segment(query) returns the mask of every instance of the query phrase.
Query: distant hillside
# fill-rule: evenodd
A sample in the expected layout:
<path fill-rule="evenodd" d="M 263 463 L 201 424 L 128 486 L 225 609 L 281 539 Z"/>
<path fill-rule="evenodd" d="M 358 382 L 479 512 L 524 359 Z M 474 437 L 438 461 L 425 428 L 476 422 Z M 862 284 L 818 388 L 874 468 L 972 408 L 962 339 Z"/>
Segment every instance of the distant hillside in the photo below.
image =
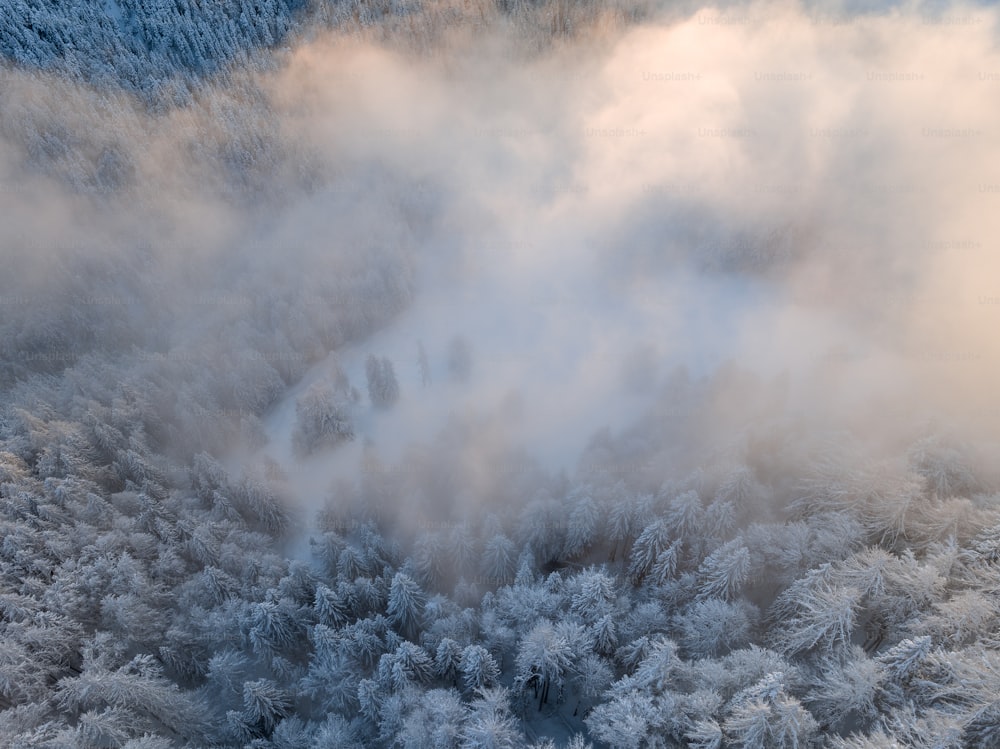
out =
<path fill-rule="evenodd" d="M 0 11 L 0 53 L 22 65 L 48 69 L 59 69 L 92 83 L 116 82 L 130 89 L 147 92 L 158 87 L 168 77 L 187 79 L 217 70 L 223 64 L 246 57 L 254 49 L 278 44 L 293 25 L 295 13 L 304 6 L 303 0 L 221 0 L 215 3 L 191 0 L 9 0 Z"/>

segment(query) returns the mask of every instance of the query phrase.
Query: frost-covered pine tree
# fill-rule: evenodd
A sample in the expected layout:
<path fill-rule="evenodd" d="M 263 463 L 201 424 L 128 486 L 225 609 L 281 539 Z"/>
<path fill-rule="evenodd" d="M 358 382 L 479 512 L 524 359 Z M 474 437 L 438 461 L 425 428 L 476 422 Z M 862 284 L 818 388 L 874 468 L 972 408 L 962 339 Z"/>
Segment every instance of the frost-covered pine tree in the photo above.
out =
<path fill-rule="evenodd" d="M 614 560 L 619 544 L 627 544 L 634 532 L 635 516 L 635 507 L 628 489 L 623 481 L 619 479 L 611 488 L 607 498 L 608 534 L 613 546 L 611 552 L 611 562 Z"/>
<path fill-rule="evenodd" d="M 263 735 L 269 735 L 280 720 L 287 716 L 291 713 L 292 703 L 289 695 L 273 681 L 268 679 L 258 679 L 244 683 L 243 691 L 243 711 L 242 716 L 246 724 L 257 730 Z"/>
<path fill-rule="evenodd" d="M 430 689 L 420 695 L 417 703 L 408 713 L 404 719 L 402 728 L 397 737 L 398 745 L 404 749 L 421 749 L 439 747 L 458 747 L 467 712 L 461 701 L 460 695 L 453 689 Z"/>
<path fill-rule="evenodd" d="M 477 699 L 471 703 L 466 723 L 461 735 L 460 749 L 514 749 L 525 745 L 525 739 L 517 727 L 517 722 L 511 713 L 507 690 L 502 688 L 487 688 L 479 690 Z"/>
<path fill-rule="evenodd" d="M 771 637 L 776 647 L 787 653 L 796 653 L 816 648 L 827 650 L 840 647 L 849 642 L 855 627 L 862 597 L 859 589 L 849 586 L 832 584 L 818 574 L 803 579 L 782 593 L 772 607 L 772 617 L 776 614 L 781 617 L 771 632 Z"/>
<path fill-rule="evenodd" d="M 655 709 L 652 696 L 642 691 L 633 689 L 595 707 L 585 721 L 590 733 L 613 749 L 639 749 L 645 745 L 650 726 L 650 722 L 655 713 Z"/>
<path fill-rule="evenodd" d="M 313 608 L 320 623 L 332 627 L 338 627 L 349 622 L 349 606 L 340 593 L 320 583 L 316 588 Z"/>
<path fill-rule="evenodd" d="M 568 671 L 572 668 L 574 652 L 571 644 L 565 635 L 548 620 L 543 619 L 531 628 L 519 645 L 515 663 L 516 669 L 515 684 L 521 692 L 532 689 L 539 702 L 538 706 L 539 710 L 548 702 L 552 686 L 556 686 L 557 694 L 561 694 Z"/>
<path fill-rule="evenodd" d="M 736 747 L 798 747 L 809 746 L 817 735 L 819 727 L 815 719 L 796 698 L 788 694 L 785 673 L 773 672 L 766 675 L 753 685 L 737 693 L 731 700 L 723 727 L 726 735 Z"/>
<path fill-rule="evenodd" d="M 497 586 L 510 583 L 513 578 L 517 562 L 517 551 L 513 542 L 505 534 L 497 533 L 484 546 L 480 564 L 480 568 L 485 582 L 490 586 Z"/>
<path fill-rule="evenodd" d="M 582 571 L 573 581 L 578 587 L 578 591 L 572 596 L 571 605 L 571 610 L 585 621 L 595 622 L 611 614 L 613 606 L 617 598 L 617 591 L 614 578 L 603 568 L 597 569 L 592 568 Z"/>
<path fill-rule="evenodd" d="M 651 570 L 661 554 L 669 549 L 672 541 L 670 527 L 664 519 L 657 519 L 650 524 L 642 531 L 633 544 L 628 572 L 629 577 L 633 584 L 639 584 Z"/>
<path fill-rule="evenodd" d="M 650 581 L 655 585 L 665 585 L 667 581 L 674 577 L 677 571 L 682 542 L 678 539 L 666 549 L 658 554 L 652 566 L 649 571 L 650 577 Z"/>
<path fill-rule="evenodd" d="M 394 574 L 390 585 L 387 614 L 389 620 L 403 636 L 411 639 L 415 638 L 421 627 L 426 596 L 415 581 L 407 574 L 401 571 Z"/>
<path fill-rule="evenodd" d="M 820 661 L 817 669 L 810 675 L 810 689 L 804 699 L 810 710 L 824 725 L 837 730 L 842 730 L 849 726 L 856 729 L 868 729 L 878 714 L 877 701 L 879 687 L 885 677 L 880 662 L 868 657 L 862 648 L 854 646 L 845 652 L 829 655 Z"/>
<path fill-rule="evenodd" d="M 602 655 L 609 656 L 615 653 L 619 645 L 617 630 L 613 615 L 609 613 L 601 617 L 593 626 L 593 631 L 594 647 L 596 652 Z"/>
<path fill-rule="evenodd" d="M 459 664 L 459 669 L 465 689 L 471 692 L 482 689 L 495 686 L 499 679 L 500 669 L 492 655 L 481 645 L 472 644 L 464 648 Z"/>
<path fill-rule="evenodd" d="M 297 615 L 297 607 L 285 600 L 279 601 L 264 601 L 247 605 L 242 618 L 242 625 L 246 633 L 246 637 L 255 653 L 268 656 L 293 645 L 301 634 L 300 626 Z"/>
<path fill-rule="evenodd" d="M 318 382 L 311 386 L 296 404 L 296 421 L 292 436 L 292 444 L 298 454 L 307 455 L 317 450 L 355 439 L 349 400 L 325 382 Z"/>
<path fill-rule="evenodd" d="M 599 508 L 591 493 L 585 489 L 576 489 L 567 496 L 566 501 L 568 512 L 568 519 L 563 553 L 569 559 L 577 558 L 586 552 L 596 539 L 600 516 Z"/>
<path fill-rule="evenodd" d="M 443 680 L 452 682 L 453 686 L 457 686 L 457 680 L 460 670 L 463 650 L 459 643 L 448 637 L 444 637 L 440 641 L 436 650 L 434 662 L 434 667 L 436 675 Z"/>
<path fill-rule="evenodd" d="M 399 387 L 392 361 L 385 357 L 377 357 L 372 354 L 367 357 L 365 367 L 369 398 L 372 404 L 379 408 L 387 408 L 395 404 L 399 397 Z"/>
<path fill-rule="evenodd" d="M 672 618 L 672 626 L 677 630 L 677 640 L 688 656 L 701 658 L 715 655 L 747 645 L 753 636 L 759 619 L 759 612 L 754 605 L 745 600 L 727 601 L 715 597 L 693 602 Z"/>
<path fill-rule="evenodd" d="M 671 531 L 676 537 L 689 541 L 696 541 L 700 539 L 705 517 L 705 511 L 700 497 L 697 491 L 691 490 L 679 494 L 669 501 L 666 522 Z"/>
<path fill-rule="evenodd" d="M 703 561 L 698 571 L 699 587 L 699 598 L 721 597 L 726 599 L 737 593 L 747 580 L 750 569 L 750 554 L 740 539 L 734 539 L 715 550 Z"/>

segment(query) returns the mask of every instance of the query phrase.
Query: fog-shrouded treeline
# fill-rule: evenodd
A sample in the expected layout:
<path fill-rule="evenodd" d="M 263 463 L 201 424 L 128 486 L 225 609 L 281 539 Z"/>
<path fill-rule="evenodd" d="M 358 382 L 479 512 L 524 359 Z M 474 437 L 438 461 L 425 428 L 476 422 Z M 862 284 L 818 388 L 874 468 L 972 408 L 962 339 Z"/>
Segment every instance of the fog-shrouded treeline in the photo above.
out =
<path fill-rule="evenodd" d="M 0 746 L 21 749 L 649 748 L 988 747 L 1000 746 L 1000 400 L 994 384 L 1000 361 L 996 200 L 1000 200 L 1000 14 L 977 4 L 895 4 L 860 12 L 851 4 L 496 1 L 354 2 L 21 2 L 3 3 L 0 36 Z"/>
<path fill-rule="evenodd" d="M 203 77 L 226 73 L 236 67 L 260 70 L 274 67 L 273 53 L 300 39 L 331 28 L 372 38 L 388 38 L 412 48 L 424 48 L 457 28 L 487 24 L 518 25 L 521 44 L 538 49 L 552 37 L 600 22 L 616 24 L 644 17 L 654 8 L 653 3 L 624 0 L 545 3 L 534 0 L 476 0 L 464 3 L 412 0 L 225 0 L 213 3 L 190 0 L 11 0 L 0 7 L 0 54 L 28 69 L 56 71 L 74 81 L 123 87 L 141 98 L 148 105 L 158 110 L 191 104 L 200 94 Z"/>

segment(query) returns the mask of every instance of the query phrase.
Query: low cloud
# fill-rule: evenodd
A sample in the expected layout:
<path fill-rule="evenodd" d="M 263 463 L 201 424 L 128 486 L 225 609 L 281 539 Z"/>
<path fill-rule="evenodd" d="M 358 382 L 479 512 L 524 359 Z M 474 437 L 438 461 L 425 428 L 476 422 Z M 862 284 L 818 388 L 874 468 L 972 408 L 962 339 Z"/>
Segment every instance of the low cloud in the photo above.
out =
<path fill-rule="evenodd" d="M 524 449 L 550 474 L 572 470 L 594 434 L 606 426 L 618 440 L 632 433 L 638 456 L 664 455 L 666 435 L 713 452 L 769 418 L 793 421 L 802 434 L 860 433 L 876 452 L 935 422 L 967 440 L 991 433 L 1000 415 L 992 381 L 1000 352 L 994 332 L 1000 310 L 993 202 L 1000 200 L 1000 109 L 992 92 L 1000 79 L 994 9 L 955 5 L 943 16 L 908 5 L 870 16 L 824 15 L 793 3 L 755 3 L 656 15 L 632 25 L 597 24 L 528 51 L 517 28 L 435 35 L 434 52 L 415 52 L 388 33 L 379 41 L 332 32 L 294 45 L 274 72 L 222 77 L 188 107 L 150 116 L 125 94 L 87 92 L 41 74 L 3 73 L 25 110 L 3 114 L 4 236 L 30 296 L 55 293 L 42 265 L 82 236 L 90 254 L 126 253 L 140 239 L 163 274 L 158 296 L 175 310 L 152 321 L 173 345 L 197 335 L 208 309 L 238 336 L 249 306 L 221 303 L 282 286 L 289 300 L 276 314 L 289 331 L 308 310 L 310 282 L 343 274 L 380 278 L 399 292 L 371 325 L 381 330 L 333 355 L 363 396 L 365 356 L 388 356 L 398 372 L 401 401 L 385 412 L 357 403 L 358 440 L 300 466 L 288 447 L 296 394 L 332 371 L 332 360 L 320 365 L 264 418 L 270 444 L 261 449 L 302 479 L 298 501 L 315 508 L 331 481 L 356 481 L 362 453 L 402 462 L 413 445 L 438 446 L 472 483 L 455 491 L 464 497 L 496 495 L 505 473 L 487 468 Z M 680 368 L 713 386 L 699 393 L 682 434 L 650 424 Z M 471 342 L 473 368 L 466 382 L 451 381 L 447 350 L 457 335 Z M 425 387 L 417 359 L 423 344 L 432 380 Z M 726 366 L 771 383 L 759 390 Z M 268 331 L 259 314 L 247 325 Z"/>

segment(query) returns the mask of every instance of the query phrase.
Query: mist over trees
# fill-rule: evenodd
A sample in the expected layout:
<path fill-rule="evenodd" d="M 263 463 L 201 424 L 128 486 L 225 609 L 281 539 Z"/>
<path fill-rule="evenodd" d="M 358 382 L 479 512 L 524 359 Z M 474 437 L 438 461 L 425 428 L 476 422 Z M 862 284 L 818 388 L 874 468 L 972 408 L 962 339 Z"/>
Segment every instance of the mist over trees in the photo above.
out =
<path fill-rule="evenodd" d="M 381 408 L 387 408 L 393 405 L 399 398 L 399 387 L 393 364 L 387 357 L 377 357 L 370 353 L 365 362 L 365 368 L 369 398 L 374 406 Z"/>
<path fill-rule="evenodd" d="M 457 336 L 449 342 L 447 363 L 449 374 L 454 381 L 461 382 L 467 381 L 471 375 L 473 366 L 471 345 L 463 336 Z"/>
<path fill-rule="evenodd" d="M 640 2 L 91 1 L 18 0 L 0 17 L 0 746 L 16 749 L 626 748 L 989 747 L 1000 746 L 1000 485 L 992 237 L 995 156 L 983 136 L 1000 126 L 1000 112 L 984 87 L 998 68 L 996 11 L 959 5 L 855 15 L 757 3 L 719 8 Z M 947 89 L 956 120 L 937 118 Z"/>
<path fill-rule="evenodd" d="M 303 456 L 325 447 L 334 447 L 342 441 L 354 439 L 355 433 L 352 424 L 351 407 L 356 398 L 352 398 L 350 391 L 345 388 L 336 388 L 326 383 L 315 383 L 296 403 L 296 423 L 292 438 L 293 448 Z"/>

